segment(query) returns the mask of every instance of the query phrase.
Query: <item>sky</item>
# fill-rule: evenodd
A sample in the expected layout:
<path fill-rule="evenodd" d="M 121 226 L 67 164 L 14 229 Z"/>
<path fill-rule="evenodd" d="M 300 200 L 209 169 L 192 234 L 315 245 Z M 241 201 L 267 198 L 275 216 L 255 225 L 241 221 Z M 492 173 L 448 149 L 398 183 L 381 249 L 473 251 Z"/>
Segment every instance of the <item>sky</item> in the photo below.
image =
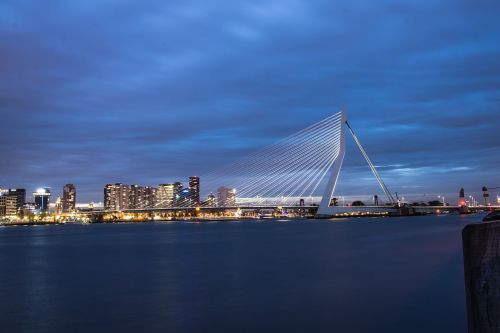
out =
<path fill-rule="evenodd" d="M 75 183 L 79 202 L 102 201 L 103 185 L 116 182 L 150 185 L 175 181 L 214 170 L 337 112 L 342 104 L 347 110 L 349 121 L 391 190 L 404 195 L 434 199 L 438 194 L 455 197 L 461 187 L 478 197 L 482 186 L 500 187 L 500 42 L 500 2 L 479 0 L 359 1 L 304 0 L 232 1 L 207 0 L 193 1 L 42 1 L 4 0 L 0 2 L 0 187 L 19 187 L 32 191 L 39 186 L 51 186 L 54 194 L 60 194 L 65 183 Z M 377 184 L 352 140 L 348 139 L 346 157 L 337 190 L 344 195 L 365 195 L 377 191 Z"/>

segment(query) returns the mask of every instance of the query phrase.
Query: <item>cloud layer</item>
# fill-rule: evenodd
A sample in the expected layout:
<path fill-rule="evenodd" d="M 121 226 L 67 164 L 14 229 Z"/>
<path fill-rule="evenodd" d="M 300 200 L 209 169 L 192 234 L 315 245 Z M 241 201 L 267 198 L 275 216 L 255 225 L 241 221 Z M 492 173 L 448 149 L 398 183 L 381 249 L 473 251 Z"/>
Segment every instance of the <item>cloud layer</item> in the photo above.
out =
<path fill-rule="evenodd" d="M 0 2 L 0 149 L 1 163 L 0 186 L 33 188 L 43 185 L 53 186 L 57 193 L 64 183 L 74 182 L 79 190 L 79 201 L 101 200 L 103 184 L 110 182 L 155 184 L 181 179 L 216 168 L 332 114 L 342 104 L 346 106 L 351 123 L 391 188 L 407 194 L 456 193 L 462 185 L 470 192 L 480 190 L 481 185 L 500 186 L 499 166 L 500 48 L 500 26 L 496 15 L 500 10 L 498 1 L 335 1 L 167 1 L 7 1 Z M 346 194 L 375 193 L 377 185 L 350 141 L 339 191 Z"/>

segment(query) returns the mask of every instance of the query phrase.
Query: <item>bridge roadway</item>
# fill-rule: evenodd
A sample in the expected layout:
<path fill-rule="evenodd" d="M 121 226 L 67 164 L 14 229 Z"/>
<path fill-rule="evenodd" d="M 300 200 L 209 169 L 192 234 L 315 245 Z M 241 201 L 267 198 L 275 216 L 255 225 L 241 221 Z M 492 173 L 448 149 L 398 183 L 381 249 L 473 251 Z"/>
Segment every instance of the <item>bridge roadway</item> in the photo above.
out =
<path fill-rule="evenodd" d="M 463 207 L 459 206 L 411 206 L 416 212 L 429 213 L 435 213 L 439 211 L 462 212 L 460 211 L 473 213 L 480 211 L 487 211 L 496 209 L 500 209 L 500 206 L 467 206 Z"/>
<path fill-rule="evenodd" d="M 77 212 L 82 215 L 99 214 L 116 214 L 121 213 L 125 214 L 142 213 L 154 213 L 161 214 L 159 213 L 180 212 L 182 211 L 187 212 L 199 212 L 203 213 L 231 211 L 244 210 L 253 210 L 257 211 L 268 210 L 317 210 L 318 206 L 317 205 L 309 206 L 289 206 L 291 205 L 278 206 L 260 205 L 262 206 L 243 205 L 238 206 L 212 207 L 179 207 L 157 208 L 134 209 L 116 210 L 106 210 L 84 211 Z"/>
<path fill-rule="evenodd" d="M 93 220 L 98 220 L 103 218 L 103 216 L 121 216 L 145 214 L 163 216 L 167 215 L 171 216 L 180 214 L 192 217 L 207 215 L 222 215 L 226 212 L 233 216 L 236 211 L 246 212 L 251 211 L 257 213 L 268 211 L 305 212 L 309 215 L 315 215 L 318 209 L 317 205 L 302 206 L 290 205 L 279 206 L 259 205 L 261 206 L 245 205 L 241 206 L 219 207 L 178 207 L 160 208 L 117 210 L 87 211 L 81 211 L 76 215 L 89 217 Z M 321 217 L 347 216 L 350 215 L 409 215 L 432 214 L 448 212 L 454 212 L 471 213 L 481 211 L 496 209 L 500 209 L 500 206 L 479 206 L 471 207 L 449 206 L 405 206 L 401 207 L 385 206 L 335 206 L 335 215 Z"/>
<path fill-rule="evenodd" d="M 495 209 L 499 209 L 500 206 L 476 206 L 472 207 L 450 206 L 418 206 L 402 205 L 401 207 L 389 206 L 335 206 L 334 211 L 339 214 L 348 213 L 377 213 L 388 212 L 394 215 L 404 215 L 427 214 L 433 214 L 445 212 L 454 212 L 471 213 L 475 212 Z"/>

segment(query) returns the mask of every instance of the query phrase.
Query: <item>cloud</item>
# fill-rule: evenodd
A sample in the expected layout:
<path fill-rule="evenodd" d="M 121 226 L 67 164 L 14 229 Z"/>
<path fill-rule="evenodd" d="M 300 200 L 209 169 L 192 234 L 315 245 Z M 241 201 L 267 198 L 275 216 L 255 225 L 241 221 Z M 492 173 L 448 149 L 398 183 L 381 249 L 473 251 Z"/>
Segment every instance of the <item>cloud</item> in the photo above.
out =
<path fill-rule="evenodd" d="M 33 188 L 44 183 L 59 189 L 64 182 L 74 182 L 81 190 L 80 200 L 100 200 L 104 183 L 119 181 L 152 184 L 168 179 L 183 178 L 241 157 L 253 150 L 290 134 L 335 112 L 341 104 L 346 105 L 350 121 L 375 163 L 396 166 L 382 169 L 392 183 L 403 188 L 414 186 L 431 191 L 453 191 L 460 186 L 476 187 L 500 181 L 495 167 L 499 164 L 498 144 L 500 140 L 498 113 L 500 102 L 500 28 L 496 15 L 500 5 L 492 1 L 430 1 L 408 2 L 386 1 L 354 3 L 347 1 L 248 1 L 232 2 L 212 0 L 183 2 L 127 1 L 44 2 L 34 1 L 3 1 L 0 5 L 0 48 L 2 56 L 0 86 L 0 155 L 5 157 L 1 167 L 0 186 Z M 343 174 L 353 179 L 341 190 L 351 194 L 372 189 L 360 172 L 364 163 L 352 142 L 348 142 L 349 151 Z M 412 171 L 397 179 L 397 164 Z"/>

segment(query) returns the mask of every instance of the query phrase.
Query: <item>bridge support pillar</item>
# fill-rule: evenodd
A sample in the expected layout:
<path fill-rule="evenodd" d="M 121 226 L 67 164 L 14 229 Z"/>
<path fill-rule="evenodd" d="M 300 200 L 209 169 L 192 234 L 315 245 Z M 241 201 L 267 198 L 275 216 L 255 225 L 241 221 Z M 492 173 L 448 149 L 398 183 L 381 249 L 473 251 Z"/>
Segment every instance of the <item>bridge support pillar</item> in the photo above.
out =
<path fill-rule="evenodd" d="M 325 217 L 330 216 L 335 214 L 332 209 L 336 207 L 331 206 L 331 200 L 334 193 L 340 171 L 344 159 L 345 153 L 345 128 L 346 116 L 344 111 L 341 111 L 341 127 L 339 147 L 339 152 L 331 168 L 331 172 L 330 177 L 316 215 L 318 217 Z"/>

